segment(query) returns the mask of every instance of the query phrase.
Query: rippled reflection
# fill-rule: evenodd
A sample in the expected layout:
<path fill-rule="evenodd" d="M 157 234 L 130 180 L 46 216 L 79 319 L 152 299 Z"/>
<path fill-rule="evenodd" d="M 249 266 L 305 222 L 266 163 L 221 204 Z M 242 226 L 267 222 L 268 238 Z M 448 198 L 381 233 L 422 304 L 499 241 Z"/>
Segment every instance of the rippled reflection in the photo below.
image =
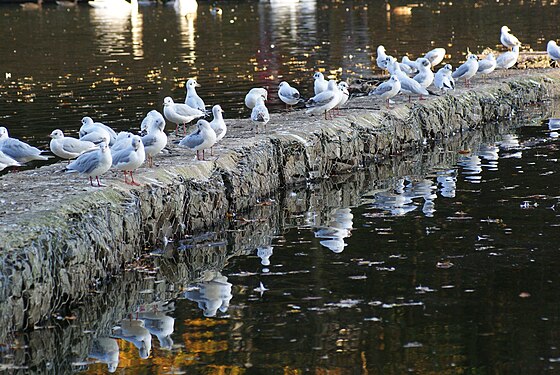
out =
<path fill-rule="evenodd" d="M 213 272 L 209 271 L 205 276 L 209 280 L 189 285 L 188 290 L 185 292 L 184 297 L 197 303 L 199 308 L 202 310 L 205 317 L 213 317 L 217 315 L 218 311 L 222 313 L 226 313 L 228 309 L 230 301 L 233 297 L 232 292 L 232 284 L 228 282 L 228 278 L 217 271 Z"/>

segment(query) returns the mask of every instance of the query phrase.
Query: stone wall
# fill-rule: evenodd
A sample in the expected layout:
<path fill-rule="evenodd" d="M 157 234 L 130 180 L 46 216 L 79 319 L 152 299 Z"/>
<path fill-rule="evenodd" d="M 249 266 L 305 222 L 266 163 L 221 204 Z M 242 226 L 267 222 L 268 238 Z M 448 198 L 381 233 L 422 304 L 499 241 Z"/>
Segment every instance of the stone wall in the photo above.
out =
<path fill-rule="evenodd" d="M 31 328 L 70 303 L 83 300 L 92 289 L 122 271 L 125 265 L 139 257 L 147 249 L 160 246 L 170 240 L 178 241 L 193 232 L 224 221 L 230 216 L 249 208 L 279 189 L 325 178 L 357 169 L 391 156 L 420 148 L 433 141 L 444 143 L 454 134 L 503 118 L 515 116 L 524 106 L 558 96 L 560 74 L 553 70 L 512 72 L 486 85 L 478 84 L 476 89 L 460 89 L 453 93 L 410 103 L 399 97 L 394 109 L 386 110 L 383 104 L 368 97 L 354 99 L 339 117 L 328 121 L 299 112 L 273 116 L 265 133 L 254 135 L 249 119 L 229 121 L 228 136 L 207 162 L 194 161 L 192 154 L 170 144 L 169 153 L 157 158 L 155 169 L 142 168 L 138 174 L 142 187 L 123 185 L 118 174 L 103 176 L 106 188 L 93 188 L 81 177 L 64 173 L 62 163 L 0 177 L 0 184 L 0 326 L 16 329 Z"/>

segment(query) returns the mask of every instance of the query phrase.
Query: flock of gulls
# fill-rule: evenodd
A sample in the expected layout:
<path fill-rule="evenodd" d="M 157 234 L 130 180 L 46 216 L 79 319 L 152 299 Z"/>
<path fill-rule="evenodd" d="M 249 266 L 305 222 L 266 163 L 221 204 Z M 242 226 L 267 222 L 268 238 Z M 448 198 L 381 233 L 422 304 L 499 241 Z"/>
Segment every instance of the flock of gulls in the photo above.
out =
<path fill-rule="evenodd" d="M 140 136 L 126 131 L 117 133 L 108 126 L 84 116 L 78 138 L 67 137 L 58 128 L 51 133 L 50 151 L 60 159 L 72 160 L 66 167 L 66 172 L 76 172 L 88 177 L 91 185 L 103 186 L 98 178 L 112 168 L 123 172 L 125 184 L 137 185 L 132 173 L 145 163 L 153 167 L 153 158 L 167 146 L 168 138 L 165 132 L 166 119 L 176 125 L 176 135 L 182 129 L 186 135 L 186 124 L 196 121 L 196 129 L 178 142 L 178 146 L 195 151 L 197 160 L 205 160 L 205 150 L 210 149 L 226 135 L 227 128 L 220 105 L 214 105 L 211 111 L 213 118 L 210 122 L 204 119 L 210 115 L 205 103 L 195 90 L 199 85 L 194 78 L 186 81 L 186 97 L 183 103 L 175 103 L 171 97 L 165 97 L 163 104 L 163 115 L 156 110 L 151 110 L 142 121 Z M 422 97 L 434 93 L 427 90 L 432 85 L 441 92 L 454 89 L 456 80 L 463 80 L 469 88 L 469 80 L 477 74 L 485 76 L 497 69 L 508 69 L 515 65 L 519 56 L 520 41 L 512 34 L 507 26 L 502 26 L 500 41 L 508 50 L 496 57 L 490 52 L 481 60 L 474 54 L 468 54 L 466 61 L 454 71 L 450 64 L 446 64 L 435 73 L 431 70 L 445 59 L 446 50 L 442 48 L 435 48 L 413 62 L 405 55 L 400 62 L 388 54 L 381 44 L 377 49 L 376 63 L 379 68 L 390 73 L 390 78 L 368 93 L 385 100 L 389 109 L 390 99 L 400 94 Z M 285 81 L 278 85 L 278 97 L 288 108 L 305 102 L 306 113 L 329 117 L 333 111 L 343 106 L 349 99 L 349 86 L 345 81 L 326 80 L 322 73 L 316 72 L 313 77 L 313 97 L 305 101 L 298 90 Z M 16 168 L 34 160 L 48 160 L 42 151 L 10 136 L 6 127 L 0 127 L 0 171 L 12 166 Z M 258 134 L 260 124 L 266 129 L 270 115 L 265 103 L 269 97 L 266 88 L 252 88 L 245 97 L 245 104 L 251 111 L 251 119 Z M 552 39 L 547 46 L 548 56 L 556 62 L 560 59 L 560 49 Z"/>

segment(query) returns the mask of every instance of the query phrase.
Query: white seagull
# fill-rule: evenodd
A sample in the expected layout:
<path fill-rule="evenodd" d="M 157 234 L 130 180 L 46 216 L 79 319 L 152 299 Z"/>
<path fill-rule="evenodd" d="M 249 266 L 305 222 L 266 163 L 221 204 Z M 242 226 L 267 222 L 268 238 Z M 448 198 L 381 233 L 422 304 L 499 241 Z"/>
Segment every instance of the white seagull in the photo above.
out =
<path fill-rule="evenodd" d="M 390 108 L 389 100 L 395 96 L 400 92 L 401 88 L 401 84 L 399 78 L 393 74 L 388 81 L 383 82 L 383 83 L 376 87 L 376 89 L 370 92 L 369 95 L 375 95 L 386 101 L 387 108 Z"/>
<path fill-rule="evenodd" d="M 511 51 L 508 51 L 504 53 L 500 54 L 496 60 L 497 69 L 508 69 L 514 66 L 516 63 L 518 59 L 519 55 L 519 48 L 518 46 L 514 46 Z"/>
<path fill-rule="evenodd" d="M 342 81 L 338 83 L 338 88 L 340 91 L 340 98 L 339 102 L 335 108 L 339 109 L 347 103 L 349 99 L 350 95 L 349 90 L 348 91 L 349 86 L 347 82 L 343 81 Z"/>
<path fill-rule="evenodd" d="M 547 44 L 547 52 L 549 56 L 553 61 L 558 62 L 560 59 L 560 49 L 557 44 L 555 40 L 550 40 Z"/>
<path fill-rule="evenodd" d="M 468 88 L 469 86 L 469 79 L 473 77 L 477 73 L 478 67 L 478 59 L 476 55 L 470 54 L 467 58 L 466 62 L 461 65 L 452 73 L 452 77 L 457 80 L 464 79 Z"/>
<path fill-rule="evenodd" d="M 326 91 L 328 87 L 328 83 L 325 79 L 323 74 L 320 72 L 315 72 L 313 77 L 314 79 L 314 94 L 317 95 L 324 91 Z"/>
<path fill-rule="evenodd" d="M 297 89 L 290 86 L 288 82 L 283 81 L 279 84 L 278 95 L 281 101 L 285 103 L 287 108 L 292 106 L 298 103 L 301 99 L 300 93 Z"/>
<path fill-rule="evenodd" d="M 436 66 L 442 62 L 445 56 L 446 50 L 443 48 L 435 48 L 425 54 L 424 57 L 430 61 L 432 67 Z"/>
<path fill-rule="evenodd" d="M 324 113 L 326 120 L 327 118 L 327 113 L 332 109 L 337 106 L 340 100 L 340 95 L 343 95 L 338 88 L 336 80 L 329 80 L 328 83 L 327 90 L 320 93 L 309 99 L 306 103 L 307 110 L 306 113 L 311 114 L 315 114 Z"/>
<path fill-rule="evenodd" d="M 434 79 L 434 74 L 431 68 L 432 66 L 429 59 L 424 58 L 419 58 L 416 62 L 418 69 L 419 73 L 412 78 L 419 83 L 424 88 L 428 88 L 432 83 Z"/>
<path fill-rule="evenodd" d="M 52 131 L 50 135 L 51 139 L 50 144 L 50 149 L 52 153 L 59 157 L 63 159 L 75 159 L 83 153 L 96 150 L 98 147 L 93 142 L 85 141 L 70 137 L 66 137 L 60 129 L 55 129 L 57 130 Z"/>
<path fill-rule="evenodd" d="M 269 122 L 270 118 L 269 112 L 264 102 L 265 99 L 263 95 L 257 98 L 256 104 L 252 110 L 251 116 L 251 120 L 255 123 L 256 127 L 256 133 L 258 133 L 258 127 L 259 123 L 263 123 L 264 130 L 266 130 L 266 124 Z"/>
<path fill-rule="evenodd" d="M 197 130 L 183 138 L 178 145 L 181 147 L 187 148 L 191 150 L 196 151 L 197 160 L 205 160 L 204 150 L 210 148 L 215 144 L 216 140 L 216 134 L 209 124 L 206 120 L 198 120 L 197 124 Z M 202 150 L 202 159 L 200 159 L 199 151 Z"/>
<path fill-rule="evenodd" d="M 400 68 L 400 66 L 396 59 L 388 56 L 388 69 L 391 74 L 397 76 L 400 82 L 401 86 L 401 92 L 409 96 L 409 102 L 411 99 L 411 95 L 423 95 L 428 96 L 429 92 L 424 88 L 416 81 L 405 74 Z"/>
<path fill-rule="evenodd" d="M 497 63 L 493 53 L 489 53 L 484 59 L 478 61 L 479 65 L 477 72 L 478 74 L 482 74 L 484 78 L 487 75 L 491 73 L 496 69 Z"/>
<path fill-rule="evenodd" d="M 84 138 L 88 134 L 92 133 L 105 132 L 109 135 L 109 147 L 115 142 L 117 135 L 113 129 L 106 125 L 102 123 L 98 122 L 94 122 L 92 118 L 87 116 L 83 117 L 81 121 L 82 125 L 80 128 L 79 133 L 80 139 Z M 86 138 L 86 140 L 91 140 Z"/>
<path fill-rule="evenodd" d="M 227 131 L 227 127 L 225 122 L 223 118 L 223 111 L 220 105 L 214 105 L 212 109 L 213 119 L 210 123 L 211 128 L 213 129 L 216 134 L 216 143 L 220 141 L 225 136 Z M 213 155 L 213 149 L 211 146 L 211 155 Z"/>
<path fill-rule="evenodd" d="M 388 56 L 386 53 L 386 48 L 382 45 L 377 46 L 377 51 L 376 64 L 379 68 L 383 70 L 387 70 L 387 62 L 386 60 Z"/>
<path fill-rule="evenodd" d="M 182 124 L 184 133 L 186 133 L 186 124 L 194 120 L 205 116 L 205 113 L 199 110 L 200 109 L 193 108 L 186 104 L 179 103 L 175 103 L 171 97 L 165 97 L 163 104 L 164 104 L 163 113 L 166 119 L 176 124 L 176 133 L 178 132 L 179 124 Z"/>
<path fill-rule="evenodd" d="M 192 79 L 189 79 L 186 84 L 186 93 L 185 104 L 193 108 L 195 108 L 203 112 L 206 112 L 205 104 L 203 100 L 199 96 L 196 91 L 196 87 L 200 87 L 196 80 Z"/>
<path fill-rule="evenodd" d="M 96 178 L 98 187 L 102 186 L 99 180 L 99 176 L 105 173 L 111 168 L 112 162 L 112 155 L 109 148 L 106 143 L 101 143 L 97 151 L 89 152 L 83 154 L 69 164 L 66 168 L 67 172 L 77 172 L 86 176 L 89 177 L 91 186 L 94 186 L 92 177 Z"/>
<path fill-rule="evenodd" d="M 502 44 L 506 47 L 511 49 L 516 46 L 520 47 L 521 43 L 518 39 L 518 38 L 511 34 L 510 31 L 511 31 L 508 26 L 502 26 L 500 40 Z"/>
<path fill-rule="evenodd" d="M 246 95 L 244 100 L 245 104 L 249 109 L 253 109 L 257 103 L 258 98 L 263 96 L 264 100 L 267 100 L 268 93 L 266 89 L 262 88 L 252 88 Z"/>
<path fill-rule="evenodd" d="M 112 158 L 112 166 L 119 170 L 122 170 L 124 174 L 124 183 L 132 185 L 140 185 L 134 181 L 133 172 L 143 164 L 146 158 L 144 146 L 142 140 L 138 135 L 133 135 L 130 146 L 126 148 L 113 153 Z M 127 176 L 127 171 L 131 178 L 131 182 L 129 183 Z"/>
<path fill-rule="evenodd" d="M 160 116 L 152 115 L 153 121 L 147 124 L 147 134 L 142 137 L 142 141 L 144 148 L 149 167 L 153 167 L 153 157 L 160 152 L 167 146 L 167 142 L 168 138 L 164 131 L 165 125 L 165 121 L 162 115 L 158 112 L 154 110 Z"/>
<path fill-rule="evenodd" d="M 132 138 L 134 135 L 133 133 L 125 131 L 122 131 L 117 134 L 117 137 L 115 143 L 110 147 L 112 153 L 122 150 L 129 147 L 131 144 Z"/>
<path fill-rule="evenodd" d="M 442 91 L 446 91 L 455 88 L 455 82 L 452 76 L 452 67 L 450 64 L 446 64 L 441 68 L 437 71 L 434 77 L 434 83 L 435 87 L 436 87 Z"/>
<path fill-rule="evenodd" d="M 8 130 L 4 127 L 0 127 L 0 150 L 6 155 L 21 164 L 26 163 L 33 160 L 48 160 L 48 157 L 41 155 L 42 151 L 26 143 L 14 138 L 9 137 Z"/>

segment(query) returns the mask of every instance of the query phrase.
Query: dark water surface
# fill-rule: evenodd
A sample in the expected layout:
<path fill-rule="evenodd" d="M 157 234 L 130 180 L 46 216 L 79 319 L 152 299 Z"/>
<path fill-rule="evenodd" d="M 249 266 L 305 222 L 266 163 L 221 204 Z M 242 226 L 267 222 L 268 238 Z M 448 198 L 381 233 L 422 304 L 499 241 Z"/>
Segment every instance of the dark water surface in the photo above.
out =
<path fill-rule="evenodd" d="M 551 102 L 522 114 L 518 123 L 505 122 L 449 140 L 422 153 L 386 162 L 353 175 L 279 193 L 258 207 L 187 241 L 171 243 L 130 264 L 130 271 L 100 289 L 82 305 L 61 313 L 50 323 L 29 333 L 14 334 L 0 348 L 0 369 L 20 373 L 107 373 L 178 374 L 182 373 L 227 374 L 371 373 L 512 374 L 560 372 L 560 306 L 558 174 L 559 136 L 542 121 L 558 112 Z M 120 129 L 137 128 L 145 112 L 160 105 L 164 96 L 184 97 L 184 81 L 194 75 L 202 85 L 199 91 L 209 104 L 221 103 L 229 117 L 246 116 L 241 97 L 252 86 L 275 87 L 282 78 L 297 82 L 303 94 L 309 92 L 313 70 L 321 67 L 338 78 L 372 75 L 372 50 L 384 43 L 390 53 L 409 51 L 413 56 L 437 46 L 445 46 L 456 64 L 469 46 L 474 51 L 497 46 L 501 24 L 506 24 L 529 46 L 540 50 L 557 31 L 558 7 L 527 2 L 522 5 L 491 3 L 430 4 L 414 11 L 412 16 L 388 16 L 382 6 L 363 2 L 303 2 L 296 6 L 246 2 L 224 2 L 222 17 L 213 17 L 202 2 L 196 18 L 179 17 L 170 7 L 144 7 L 133 17 L 111 17 L 84 6 L 68 11 L 46 5 L 41 12 L 22 12 L 17 7 L 0 6 L 0 120 L 14 135 L 43 146 L 54 127 L 76 132 L 82 115 L 90 115 Z"/>

